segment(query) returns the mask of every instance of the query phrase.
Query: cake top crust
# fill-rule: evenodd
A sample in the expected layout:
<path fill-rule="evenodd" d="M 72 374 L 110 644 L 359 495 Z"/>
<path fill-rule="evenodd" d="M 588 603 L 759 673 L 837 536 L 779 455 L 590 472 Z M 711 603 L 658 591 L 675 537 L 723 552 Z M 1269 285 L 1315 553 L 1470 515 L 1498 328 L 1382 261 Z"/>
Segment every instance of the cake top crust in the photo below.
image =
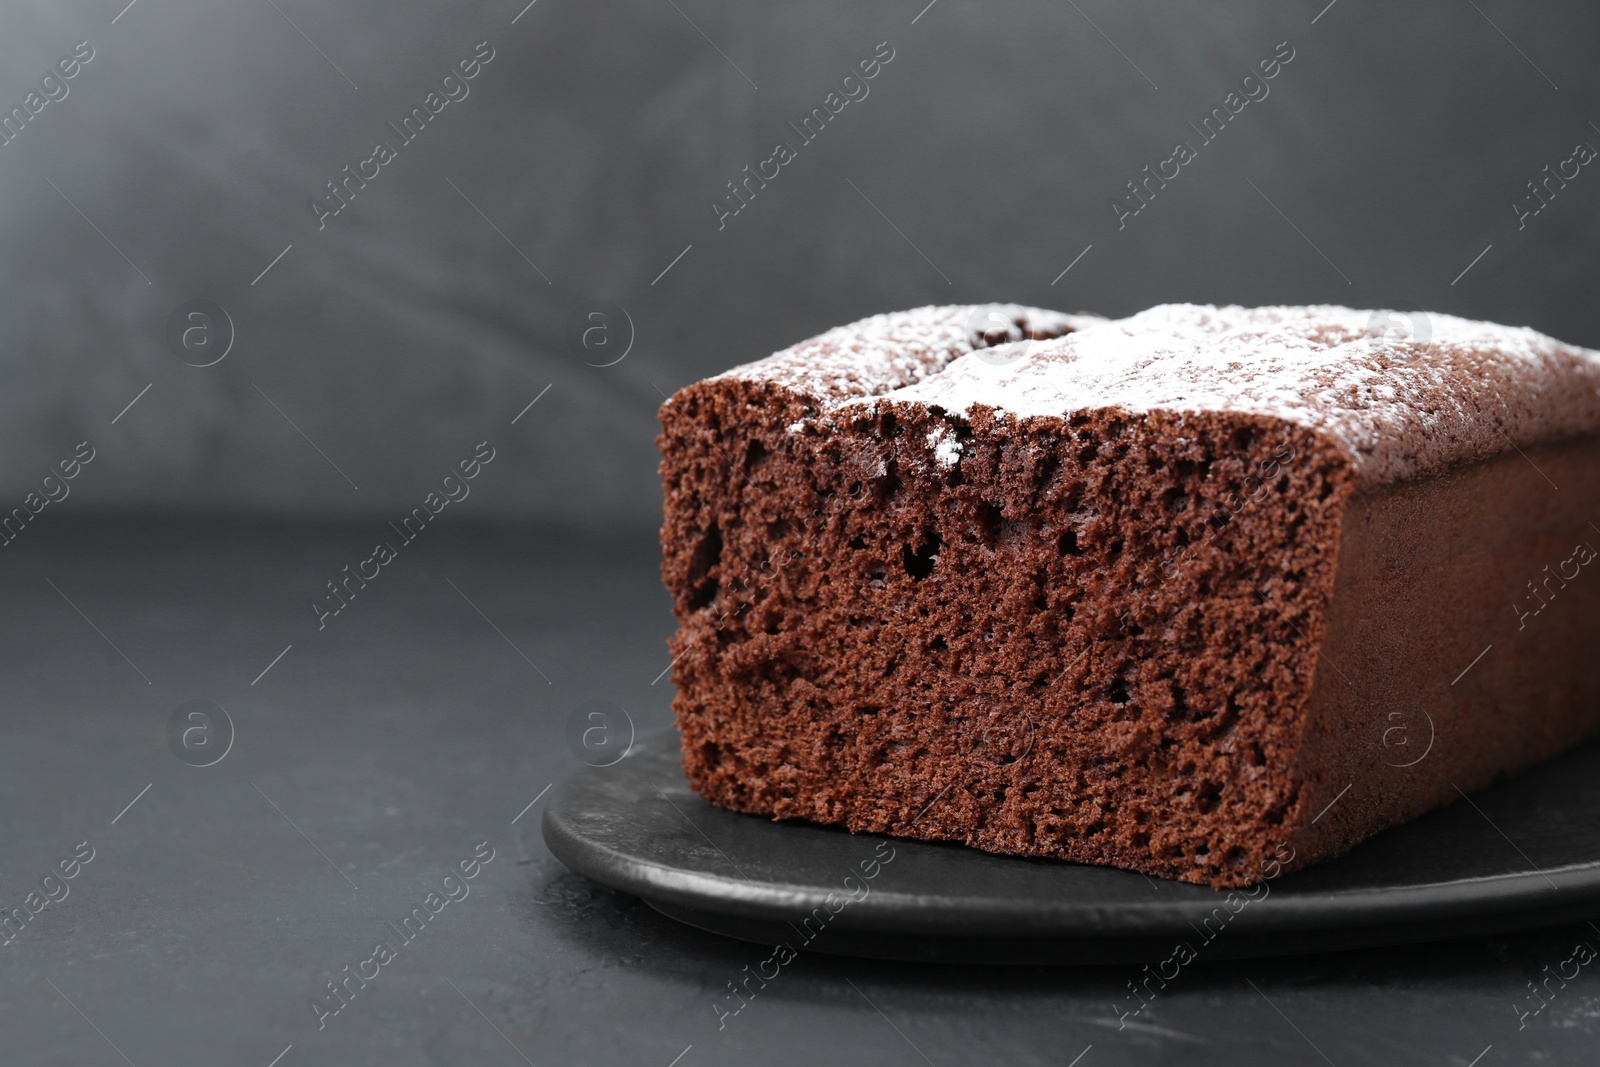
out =
<path fill-rule="evenodd" d="M 1562 343 L 1535 331 L 1437 314 L 1355 310 L 1339 306 L 1221 307 L 1183 304 L 1158 306 L 1119 321 L 1005 305 L 929 307 L 873 317 L 833 330 L 718 377 L 775 383 L 800 394 L 816 408 L 819 430 L 851 408 L 889 401 L 916 404 L 970 417 L 979 407 L 1012 418 L 1063 417 L 1090 410 L 1241 413 L 1279 419 L 1320 431 L 1346 454 L 1364 488 L 1408 480 L 1517 449 L 1600 432 L 1600 352 Z"/>
<path fill-rule="evenodd" d="M 979 304 L 924 307 L 869 317 L 831 330 L 758 361 L 737 367 L 711 380 L 734 378 L 774 382 L 810 396 L 827 405 L 855 398 L 878 396 L 919 382 L 944 370 L 953 360 L 989 346 L 1057 337 L 1108 320 L 1092 315 L 1074 315 L 1011 304 Z"/>

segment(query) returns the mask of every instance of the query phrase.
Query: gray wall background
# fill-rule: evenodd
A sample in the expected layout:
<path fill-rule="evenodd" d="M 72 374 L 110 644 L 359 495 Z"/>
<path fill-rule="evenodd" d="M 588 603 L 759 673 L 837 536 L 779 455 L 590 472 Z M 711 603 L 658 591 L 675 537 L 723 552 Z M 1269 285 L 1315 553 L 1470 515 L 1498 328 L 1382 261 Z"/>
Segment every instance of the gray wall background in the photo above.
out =
<path fill-rule="evenodd" d="M 0 105 L 9 110 L 80 39 L 97 55 L 0 155 L 0 502 L 7 510 L 86 437 L 99 454 L 61 510 L 387 518 L 411 508 L 480 439 L 521 458 L 480 481 L 463 511 L 588 528 L 650 526 L 659 520 L 654 411 L 663 393 L 846 320 L 923 303 L 1001 299 L 1119 316 L 1158 302 L 1331 302 L 1447 312 L 1533 326 L 1567 340 L 1600 347 L 1595 255 L 1600 174 L 1588 167 L 1520 232 L 1510 205 L 1541 170 L 1600 137 L 1592 71 L 1600 10 L 1573 2 L 1520 7 L 1503 0 L 1169 3 L 811 2 L 761 6 L 714 0 L 518 0 L 442 5 L 250 0 L 8 0 L 0 11 Z M 306 202 L 347 163 L 353 165 L 480 40 L 496 49 L 465 100 L 451 104 L 321 232 Z M 1106 206 L 1285 39 L 1297 55 L 1269 87 L 1120 233 Z M 887 39 L 894 61 L 721 232 L 709 206 L 744 164 L 757 162 L 852 69 Z M 196 297 L 225 306 L 238 333 L 227 359 L 206 369 L 180 363 L 162 337 L 169 312 Z M 568 319 L 596 298 L 626 307 L 637 337 L 621 364 L 594 368 L 564 341 Z"/>

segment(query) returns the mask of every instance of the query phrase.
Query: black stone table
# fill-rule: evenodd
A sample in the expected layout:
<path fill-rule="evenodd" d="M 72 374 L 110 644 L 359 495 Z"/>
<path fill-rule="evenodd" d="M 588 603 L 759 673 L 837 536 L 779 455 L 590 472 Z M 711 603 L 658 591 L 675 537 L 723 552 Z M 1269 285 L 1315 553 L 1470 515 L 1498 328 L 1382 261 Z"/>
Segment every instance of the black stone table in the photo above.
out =
<path fill-rule="evenodd" d="M 1579 943 L 1600 947 L 1600 931 L 1586 924 L 1393 949 L 1188 965 L 1135 1017 L 1118 1020 L 1140 968 L 920 966 L 801 954 L 743 1001 L 727 988 L 771 957 L 771 948 L 701 933 L 570 873 L 547 853 L 538 830 L 545 789 L 580 768 L 571 726 L 627 727 L 582 717 L 615 704 L 643 736 L 669 726 L 668 613 L 649 533 L 605 539 L 475 529 L 443 521 L 410 544 L 320 630 L 309 603 L 370 553 L 382 524 L 322 527 L 67 522 L 65 515 L 31 526 L 0 558 L 4 745 L 0 745 L 0 907 L 20 910 L 0 951 L 0 1064 L 138 1065 L 471 1064 L 779 1065 L 1136 1064 L 1588 1064 L 1600 1048 L 1600 963 L 1574 963 Z M 327 990 L 335 976 L 347 980 L 346 1001 Z"/>

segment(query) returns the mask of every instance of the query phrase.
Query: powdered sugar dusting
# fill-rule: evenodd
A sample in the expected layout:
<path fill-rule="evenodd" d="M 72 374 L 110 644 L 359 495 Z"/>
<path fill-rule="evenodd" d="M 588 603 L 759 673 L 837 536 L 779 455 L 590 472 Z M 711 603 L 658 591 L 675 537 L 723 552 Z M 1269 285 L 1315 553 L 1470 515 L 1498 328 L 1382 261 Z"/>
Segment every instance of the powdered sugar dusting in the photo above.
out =
<path fill-rule="evenodd" d="M 985 345 L 971 330 L 975 320 L 989 325 L 999 317 L 1017 324 L 1009 339 L 1054 337 L 1104 320 L 1094 316 L 1074 315 L 1016 305 L 980 305 L 933 306 L 874 316 L 824 333 L 757 362 L 736 367 L 715 378 L 737 378 L 775 382 L 828 401 L 879 395 L 916 383 L 943 370 L 950 362 Z"/>
<path fill-rule="evenodd" d="M 1389 316 L 1334 306 L 1257 308 L 1164 305 L 1116 322 L 1068 315 L 1076 332 L 1030 343 L 1014 360 L 970 357 L 974 349 L 963 328 L 972 307 L 928 308 L 870 319 L 828 333 L 728 375 L 778 382 L 813 398 L 824 413 L 870 403 L 869 398 L 934 406 L 969 417 L 979 407 L 1020 418 L 1069 415 L 1090 409 L 1121 408 L 1133 413 L 1231 411 L 1281 419 L 1323 431 L 1349 455 L 1362 481 L 1370 486 L 1404 479 L 1536 444 L 1600 431 L 1600 352 L 1563 344 L 1535 331 L 1439 315 L 1429 316 L 1426 342 L 1368 336 L 1369 323 L 1390 321 Z M 929 441 L 942 465 L 959 460 L 959 446 Z"/>
<path fill-rule="evenodd" d="M 936 462 L 943 468 L 948 469 L 959 463 L 962 454 L 960 445 L 953 430 L 947 425 L 929 433 L 926 438 L 928 446 L 933 450 Z"/>

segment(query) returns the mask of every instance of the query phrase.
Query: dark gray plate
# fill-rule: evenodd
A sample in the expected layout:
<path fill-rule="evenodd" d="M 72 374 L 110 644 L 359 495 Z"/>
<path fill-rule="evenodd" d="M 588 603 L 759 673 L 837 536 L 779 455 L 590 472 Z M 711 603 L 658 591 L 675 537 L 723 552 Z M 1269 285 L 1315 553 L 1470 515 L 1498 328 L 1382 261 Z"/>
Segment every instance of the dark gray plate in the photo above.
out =
<path fill-rule="evenodd" d="M 642 898 L 664 914 L 715 933 L 800 950 L 907 960 L 1028 963 L 1182 960 L 1186 950 L 1204 958 L 1261 956 L 1451 938 L 1582 920 L 1600 914 L 1600 745 L 1589 745 L 1507 782 L 1372 839 L 1340 858 L 1252 889 L 1253 899 L 1113 869 L 994 855 L 957 845 L 924 843 L 731 813 L 708 805 L 690 790 L 679 765 L 677 734 L 645 740 L 615 766 L 586 769 L 559 787 L 543 815 L 543 837 L 559 860 L 591 879 Z"/>

